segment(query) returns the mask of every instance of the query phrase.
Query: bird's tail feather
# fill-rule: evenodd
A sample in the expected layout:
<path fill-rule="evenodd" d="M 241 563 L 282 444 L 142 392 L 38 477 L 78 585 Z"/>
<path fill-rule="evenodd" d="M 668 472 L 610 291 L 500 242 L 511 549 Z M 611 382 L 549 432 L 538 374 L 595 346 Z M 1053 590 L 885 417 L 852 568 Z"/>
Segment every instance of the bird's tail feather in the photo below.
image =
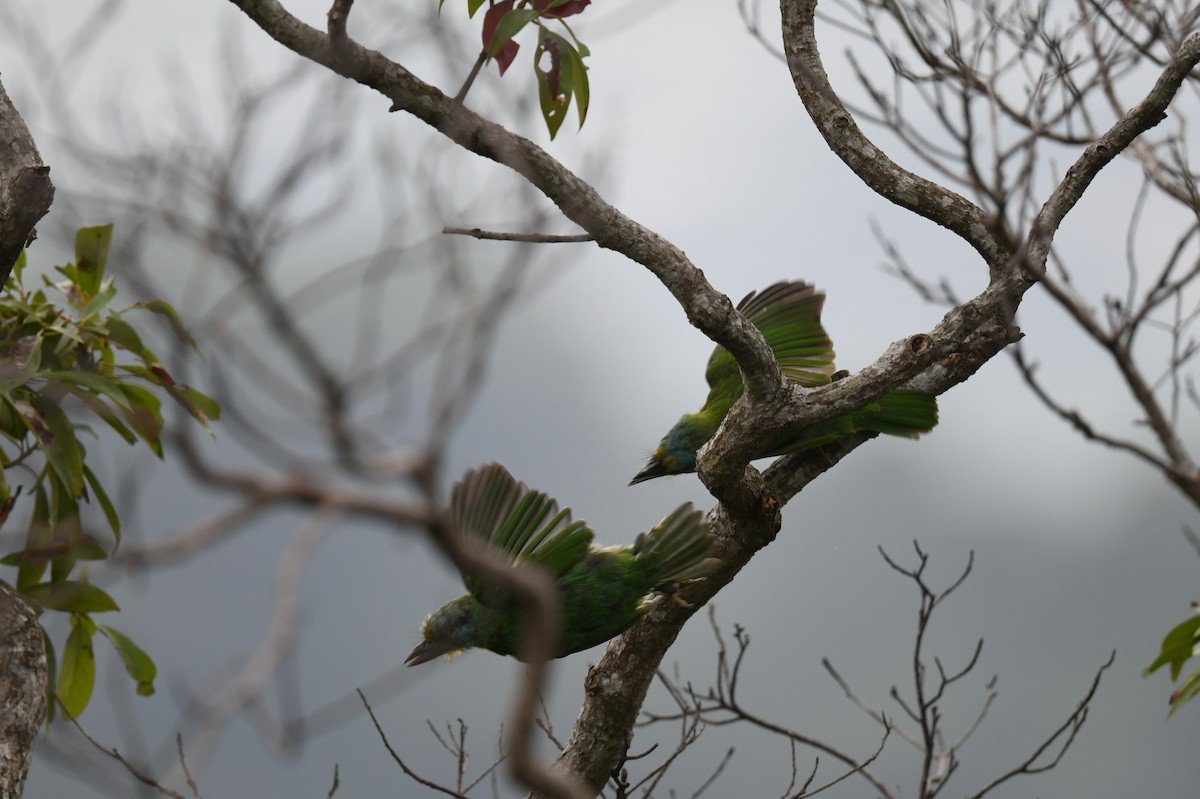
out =
<path fill-rule="evenodd" d="M 909 389 L 897 389 L 878 400 L 867 417 L 866 428 L 884 434 L 916 438 L 920 433 L 929 432 L 938 422 L 938 410 L 935 396 Z"/>
<path fill-rule="evenodd" d="M 719 563 L 718 559 L 708 557 L 712 547 L 712 541 L 708 526 L 703 520 L 702 512 L 694 509 L 691 503 L 684 503 L 647 533 L 640 536 L 635 546 L 635 554 L 639 562 L 643 563 L 651 573 L 656 575 L 656 590 L 671 592 L 681 583 L 700 578 L 710 573 Z"/>

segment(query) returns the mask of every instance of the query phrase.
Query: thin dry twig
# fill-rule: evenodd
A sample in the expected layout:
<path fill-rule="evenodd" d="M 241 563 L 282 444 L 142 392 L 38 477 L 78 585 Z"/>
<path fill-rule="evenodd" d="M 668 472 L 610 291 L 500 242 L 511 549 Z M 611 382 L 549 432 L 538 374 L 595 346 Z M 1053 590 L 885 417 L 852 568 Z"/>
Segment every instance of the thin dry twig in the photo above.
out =
<path fill-rule="evenodd" d="M 979 791 L 970 795 L 969 799 L 980 799 L 996 788 L 1017 776 L 1038 774 L 1055 768 L 1075 740 L 1076 736 L 1086 722 L 1091 703 L 1099 687 L 1102 675 L 1115 661 L 1115 650 L 1098 669 L 1087 692 L 1075 710 L 1064 722 L 1036 747 L 1032 754 L 1022 763 L 996 778 Z M 1037 760 L 1055 745 L 1058 740 L 1058 751 L 1047 761 L 1037 765 Z"/>
<path fill-rule="evenodd" d="M 418 783 L 437 792 L 460 799 L 467 799 L 466 795 L 427 779 L 418 774 L 408 766 L 392 746 L 388 738 L 365 696 L 360 690 L 358 692 L 361 702 L 368 713 L 385 747 L 394 760 L 401 768 L 406 775 Z"/>
<path fill-rule="evenodd" d="M 95 749 L 117 762 L 132 776 L 143 784 L 153 789 L 161 795 L 177 799 L 186 799 L 183 795 L 167 787 L 152 777 L 148 776 L 130 762 L 114 748 L 110 749 L 101 744 L 91 736 L 60 701 L 59 708 L 63 715 L 85 738 Z M 186 765 L 182 748 L 180 748 L 179 755 L 181 765 L 186 772 Z M 189 784 L 193 789 L 195 796 L 195 786 L 189 779 Z"/>
<path fill-rule="evenodd" d="M 490 231 L 486 231 L 479 228 L 467 228 L 446 226 L 442 229 L 442 233 L 448 235 L 462 235 L 483 240 L 510 241 L 532 243 L 574 243 L 594 241 L 594 237 L 590 234 L 559 234 L 517 233 Z"/>
<path fill-rule="evenodd" d="M 737 723 L 746 723 L 784 737 L 793 743 L 797 743 L 827 754 L 850 767 L 834 780 L 805 795 L 816 793 L 850 776 L 861 775 L 883 798 L 896 796 L 868 768 L 882 752 L 891 731 L 891 725 L 887 723 L 877 751 L 865 759 L 858 760 L 821 740 L 784 727 L 748 711 L 737 701 L 737 688 L 740 672 L 749 644 L 749 636 L 741 626 L 734 625 L 734 638 L 738 651 L 732 656 L 716 621 L 714 607 L 709 605 L 709 620 L 717 645 L 717 680 L 704 692 L 699 692 L 690 684 L 679 686 L 660 673 L 660 679 L 667 685 L 679 712 L 661 714 L 643 710 L 641 726 L 669 721 L 687 721 L 694 724 L 701 721 L 707 726 L 724 726 Z M 806 781 L 803 791 L 812 782 Z"/>
<path fill-rule="evenodd" d="M 330 788 L 326 795 L 326 799 L 332 799 L 340 786 L 339 769 L 338 765 L 335 763 L 332 783 Z"/>

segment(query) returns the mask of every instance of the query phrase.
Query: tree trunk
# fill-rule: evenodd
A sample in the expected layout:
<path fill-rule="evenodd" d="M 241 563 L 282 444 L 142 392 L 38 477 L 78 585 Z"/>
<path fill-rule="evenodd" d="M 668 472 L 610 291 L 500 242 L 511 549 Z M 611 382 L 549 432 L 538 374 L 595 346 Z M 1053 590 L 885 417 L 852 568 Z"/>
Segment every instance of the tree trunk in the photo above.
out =
<path fill-rule="evenodd" d="M 7 583 L 0 581 L 0 799 L 16 799 L 21 796 L 31 759 L 33 745 L 45 715 L 47 664 L 43 634 L 34 612 Z"/>

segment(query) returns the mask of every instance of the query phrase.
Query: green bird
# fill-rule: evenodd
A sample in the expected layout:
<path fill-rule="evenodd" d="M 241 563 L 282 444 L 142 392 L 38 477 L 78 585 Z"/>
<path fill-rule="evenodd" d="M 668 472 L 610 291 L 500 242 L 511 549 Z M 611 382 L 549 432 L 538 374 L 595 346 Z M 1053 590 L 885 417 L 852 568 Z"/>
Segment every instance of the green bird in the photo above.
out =
<path fill-rule="evenodd" d="M 820 321 L 824 295 L 805 282 L 779 282 L 758 293 L 750 292 L 736 308 L 761 332 L 776 357 L 785 378 L 805 388 L 829 384 L 834 378 L 834 348 Z M 630 485 L 667 475 L 695 472 L 697 451 L 712 437 L 744 389 L 740 371 L 730 352 L 717 345 L 709 360 L 706 375 L 710 389 L 705 404 L 697 413 L 684 414 L 659 443 L 643 469 L 631 480 Z M 867 431 L 914 438 L 937 424 L 937 406 L 935 397 L 909 389 L 898 389 L 852 413 L 795 430 L 755 456 L 764 457 L 796 453 L 827 444 L 854 433 Z"/>
<path fill-rule="evenodd" d="M 708 556 L 712 539 L 700 512 L 685 503 L 628 547 L 599 548 L 592 543 L 593 533 L 583 521 L 572 521 L 570 509 L 559 510 L 555 500 L 518 482 L 503 466 L 494 463 L 468 472 L 453 490 L 448 516 L 453 527 L 461 534 L 514 564 L 535 564 L 548 571 L 554 580 L 560 605 L 560 639 L 556 658 L 592 647 L 625 631 L 662 599 L 684 583 L 708 574 L 719 562 Z M 423 640 L 404 661 L 409 667 L 475 646 L 503 655 L 518 655 L 521 631 L 521 612 L 511 597 L 476 578 L 463 575 L 467 593 L 439 607 L 424 620 L 421 629 Z"/>

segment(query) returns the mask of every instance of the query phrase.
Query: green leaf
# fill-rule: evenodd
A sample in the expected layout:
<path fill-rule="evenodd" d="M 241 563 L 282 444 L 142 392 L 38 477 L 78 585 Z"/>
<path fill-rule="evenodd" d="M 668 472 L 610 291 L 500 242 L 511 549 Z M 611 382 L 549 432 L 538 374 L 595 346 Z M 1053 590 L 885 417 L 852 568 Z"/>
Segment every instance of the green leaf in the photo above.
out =
<path fill-rule="evenodd" d="M 121 537 L 120 519 L 112 502 L 103 487 L 90 468 L 85 463 L 84 468 L 84 475 L 92 495 L 98 502 L 113 532 L 115 541 L 119 544 Z"/>
<path fill-rule="evenodd" d="M 22 279 L 22 274 L 26 265 L 26 252 L 22 250 L 13 266 L 8 285 L 13 286 L 20 286 Z"/>
<path fill-rule="evenodd" d="M 484 4 L 484 0 L 468 0 L 467 5 L 469 18 L 473 18 L 473 17 L 480 7 Z"/>
<path fill-rule="evenodd" d="M 106 307 L 116 294 L 116 289 L 114 284 L 110 280 L 102 283 L 99 291 L 93 295 L 86 306 L 81 313 L 81 321 L 85 321 L 92 320 L 102 309 Z"/>
<path fill-rule="evenodd" d="M 85 533 L 80 533 L 72 538 L 68 545 L 68 550 L 74 560 L 93 561 L 106 560 L 109 554 L 95 538 Z"/>
<path fill-rule="evenodd" d="M 126 322 L 118 314 L 112 314 L 104 322 L 105 331 L 110 340 L 121 348 L 140 356 L 148 352 L 139 335 L 133 326 Z"/>
<path fill-rule="evenodd" d="M 39 443 L 53 471 L 72 497 L 78 497 L 83 489 L 82 455 L 72 426 L 66 415 L 58 405 L 39 395 L 34 401 L 34 405 L 49 432 L 49 438 L 39 435 Z"/>
<path fill-rule="evenodd" d="M 55 583 L 41 583 L 24 588 L 21 593 L 28 601 L 41 607 L 65 612 L 82 613 L 116 611 L 120 608 L 107 593 L 98 587 L 81 581 L 66 580 Z"/>
<path fill-rule="evenodd" d="M 19 566 L 28 559 L 26 550 L 22 549 L 8 554 L 0 558 L 0 565 L 11 566 Z"/>
<path fill-rule="evenodd" d="M 52 530 L 53 543 L 49 549 L 51 556 L 51 583 L 60 583 L 68 578 L 76 564 L 76 557 L 70 543 L 81 534 L 81 526 L 79 516 L 79 497 L 70 494 L 54 474 L 50 474 L 48 481 L 50 492 L 50 522 Z"/>
<path fill-rule="evenodd" d="M 1144 675 L 1149 675 L 1166 664 L 1170 664 L 1171 677 L 1173 681 L 1177 679 L 1185 662 L 1193 656 L 1197 641 L 1197 635 L 1200 630 L 1200 614 L 1189 618 L 1168 632 L 1163 641 L 1160 654 L 1150 666 L 1145 669 Z"/>
<path fill-rule="evenodd" d="M 7 520 L 16 501 L 16 495 L 13 494 L 9 485 L 4 475 L 4 470 L 0 466 L 0 529 L 3 529 L 4 524 Z M 0 463 L 4 460 L 2 451 L 0 451 Z M 18 486 L 18 493 L 22 487 Z"/>
<path fill-rule="evenodd" d="M 138 303 L 131 307 L 146 309 L 163 317 L 168 320 L 177 336 L 183 341 L 191 346 L 197 354 L 201 354 L 198 345 L 188 331 L 181 318 L 171 304 L 163 300 L 152 300 Z"/>
<path fill-rule="evenodd" d="M 70 386 L 69 390 L 129 443 L 137 442 L 137 436 L 125 426 L 110 406 L 104 403 L 102 399 L 93 393 L 77 386 Z M 127 416 L 132 413 L 132 409 L 127 409 L 122 392 L 122 401 L 119 405 L 122 409 L 122 413 Z"/>
<path fill-rule="evenodd" d="M 112 238 L 113 225 L 81 228 L 75 235 L 75 280 L 89 296 L 96 294 L 102 282 L 106 265 L 108 251 Z"/>
<path fill-rule="evenodd" d="M 564 50 L 564 59 L 570 62 L 573 75 L 573 85 L 576 108 L 579 120 L 579 126 L 582 127 L 586 119 L 590 101 L 590 91 L 586 67 L 583 62 L 586 48 L 579 51 L 568 44 Z"/>
<path fill-rule="evenodd" d="M 73 616 L 72 621 L 73 627 L 64 648 L 58 683 L 58 697 L 68 712 L 73 716 L 78 716 L 86 706 L 91 696 L 94 684 L 95 666 L 92 639 L 95 627 L 91 620 L 81 616 Z"/>
<path fill-rule="evenodd" d="M 42 336 L 35 336 L 24 357 L 24 361 L 18 361 L 17 357 L 11 357 L 0 364 L 0 394 L 8 394 L 17 388 L 25 384 L 36 375 L 41 364 L 41 356 Z M 16 352 L 10 354 L 16 356 Z"/>
<path fill-rule="evenodd" d="M 155 691 L 153 682 L 157 674 L 156 665 L 146 652 L 139 647 L 130 639 L 119 631 L 104 625 L 97 624 L 97 629 L 108 638 L 116 649 L 129 675 L 137 684 L 137 694 L 144 696 L 151 696 Z"/>
<path fill-rule="evenodd" d="M 47 380 L 68 383 L 85 388 L 96 394 L 103 395 L 125 409 L 130 407 L 127 397 L 118 381 L 106 376 L 92 372 L 86 372 L 70 370 L 56 370 L 43 373 Z"/>
<path fill-rule="evenodd" d="M 552 47 L 553 35 L 543 28 L 539 32 L 538 48 L 534 63 L 535 74 L 537 78 L 539 94 L 539 104 L 551 139 L 554 139 L 565 117 L 566 104 L 570 97 L 563 94 L 562 68 L 563 60 L 554 58 Z M 540 62 L 544 52 L 551 60 L 550 69 L 541 69 Z"/>
<path fill-rule="evenodd" d="M 39 481 L 33 488 L 34 498 L 34 506 L 31 513 L 26 536 L 26 551 L 32 550 L 36 552 L 50 547 L 53 543 L 53 531 L 50 525 L 50 505 L 43 481 Z M 28 558 L 21 561 L 17 581 L 17 590 L 23 592 L 38 583 L 45 571 L 48 557 Z"/>
<path fill-rule="evenodd" d="M 221 412 L 220 405 L 214 400 L 196 389 L 186 386 L 169 388 L 172 397 L 194 417 L 207 428 L 207 422 L 219 420 Z"/>
<path fill-rule="evenodd" d="M 1197 695 L 1200 691 L 1200 668 L 1190 673 L 1183 683 L 1172 695 L 1170 701 L 1170 710 L 1167 718 L 1172 717 L 1181 707 Z"/>
<path fill-rule="evenodd" d="M 540 12 L 532 8 L 517 8 L 504 15 L 499 21 L 488 46 L 487 53 L 489 57 L 495 57 L 502 46 L 520 32 L 529 22 L 538 17 Z"/>
<path fill-rule="evenodd" d="M 539 103 L 552 140 L 565 119 L 567 109 L 574 96 L 581 127 L 585 120 L 590 100 L 590 89 L 587 76 L 587 68 L 582 60 L 589 52 L 581 43 L 578 48 L 569 40 L 544 28 L 540 28 L 537 55 L 534 62 L 534 67 L 539 89 Z M 543 57 L 550 58 L 549 67 L 543 68 Z"/>
<path fill-rule="evenodd" d="M 158 456 L 162 458 L 162 449 L 159 437 L 162 425 L 159 399 L 150 391 L 139 386 L 121 383 L 120 387 L 129 403 L 130 410 L 122 413 L 130 425 L 146 442 Z"/>

